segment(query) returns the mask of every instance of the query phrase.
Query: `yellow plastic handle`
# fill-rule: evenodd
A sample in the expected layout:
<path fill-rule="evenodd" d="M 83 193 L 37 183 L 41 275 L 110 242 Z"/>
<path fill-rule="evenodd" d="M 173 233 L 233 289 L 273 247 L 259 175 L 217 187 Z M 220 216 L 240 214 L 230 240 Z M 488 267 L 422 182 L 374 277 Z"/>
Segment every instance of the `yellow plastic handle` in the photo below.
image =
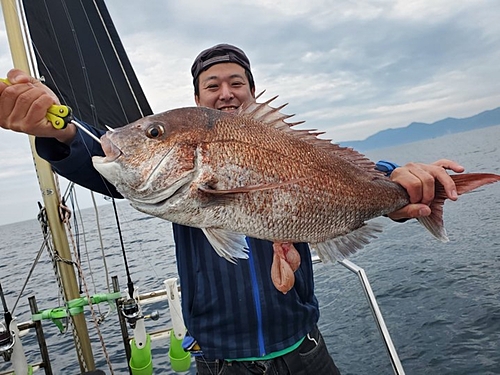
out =
<path fill-rule="evenodd" d="M 46 118 L 51 122 L 53 127 L 57 129 L 62 129 L 66 127 L 68 123 L 72 120 L 71 112 L 71 108 L 67 106 L 63 105 L 52 105 L 49 109 L 47 113 Z"/>
<path fill-rule="evenodd" d="M 52 126 L 57 129 L 62 129 L 66 127 L 67 126 L 67 122 L 62 118 L 55 115 L 51 113 L 47 113 L 45 117 L 46 117 L 47 120 L 51 122 Z"/>
<path fill-rule="evenodd" d="M 48 113 L 50 113 L 59 117 L 61 117 L 63 118 L 71 114 L 71 110 L 70 107 L 63 105 L 53 105 L 48 109 Z"/>

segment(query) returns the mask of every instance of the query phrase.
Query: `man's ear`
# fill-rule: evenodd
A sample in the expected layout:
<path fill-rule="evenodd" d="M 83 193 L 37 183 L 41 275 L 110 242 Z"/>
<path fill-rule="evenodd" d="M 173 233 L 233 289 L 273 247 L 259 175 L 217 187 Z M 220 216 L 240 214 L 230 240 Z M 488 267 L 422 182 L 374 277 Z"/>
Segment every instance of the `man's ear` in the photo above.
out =
<path fill-rule="evenodd" d="M 200 106 L 199 96 L 195 94 L 194 95 L 195 102 L 197 106 Z"/>

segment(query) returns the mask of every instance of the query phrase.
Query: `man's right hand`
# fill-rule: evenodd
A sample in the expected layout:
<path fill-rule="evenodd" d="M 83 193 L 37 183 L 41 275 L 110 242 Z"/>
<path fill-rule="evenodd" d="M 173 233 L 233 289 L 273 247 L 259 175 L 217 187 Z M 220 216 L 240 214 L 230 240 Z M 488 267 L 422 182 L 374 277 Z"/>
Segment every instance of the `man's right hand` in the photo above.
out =
<path fill-rule="evenodd" d="M 63 130 L 55 129 L 45 116 L 50 106 L 54 104 L 60 104 L 56 95 L 46 86 L 35 78 L 31 77 L 19 69 L 11 69 L 7 75 L 10 85 L 0 81 L 0 127 L 40 137 L 49 137 L 54 138 L 61 142 L 69 144 L 74 138 L 76 133 L 76 129 L 74 125 L 70 124 Z"/>

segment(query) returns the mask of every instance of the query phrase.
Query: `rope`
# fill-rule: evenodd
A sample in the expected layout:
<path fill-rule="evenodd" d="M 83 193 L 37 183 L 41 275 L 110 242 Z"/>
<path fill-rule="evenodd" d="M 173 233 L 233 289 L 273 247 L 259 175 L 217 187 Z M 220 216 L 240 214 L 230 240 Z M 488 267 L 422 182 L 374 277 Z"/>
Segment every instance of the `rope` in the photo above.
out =
<path fill-rule="evenodd" d="M 71 226 L 70 220 L 65 218 L 61 218 L 63 222 L 66 226 L 72 246 L 73 250 L 73 255 L 75 259 L 74 263 L 78 271 L 79 276 L 83 286 L 83 290 L 88 300 L 88 303 L 95 328 L 101 344 L 102 350 L 109 368 L 111 374 L 115 374 L 114 373 L 110 358 L 108 353 L 106 347 L 102 333 L 99 327 L 99 322 L 95 312 L 94 308 L 83 271 L 81 265 L 80 258 Z M 78 338 L 75 340 L 79 342 Z"/>

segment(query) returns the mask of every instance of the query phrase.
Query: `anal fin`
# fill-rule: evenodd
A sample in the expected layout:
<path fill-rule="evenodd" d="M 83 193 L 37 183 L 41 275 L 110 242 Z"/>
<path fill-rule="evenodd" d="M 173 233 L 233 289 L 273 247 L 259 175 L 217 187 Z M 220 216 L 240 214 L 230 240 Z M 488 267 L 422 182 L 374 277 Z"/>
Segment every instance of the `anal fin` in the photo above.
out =
<path fill-rule="evenodd" d="M 382 225 L 378 223 L 372 222 L 366 224 L 359 228 L 344 235 L 336 237 L 320 243 L 310 244 L 311 248 L 315 249 L 322 262 L 332 261 L 332 262 L 345 260 L 349 256 L 355 253 L 369 243 L 372 239 L 377 238 L 376 233 L 382 232 Z"/>

